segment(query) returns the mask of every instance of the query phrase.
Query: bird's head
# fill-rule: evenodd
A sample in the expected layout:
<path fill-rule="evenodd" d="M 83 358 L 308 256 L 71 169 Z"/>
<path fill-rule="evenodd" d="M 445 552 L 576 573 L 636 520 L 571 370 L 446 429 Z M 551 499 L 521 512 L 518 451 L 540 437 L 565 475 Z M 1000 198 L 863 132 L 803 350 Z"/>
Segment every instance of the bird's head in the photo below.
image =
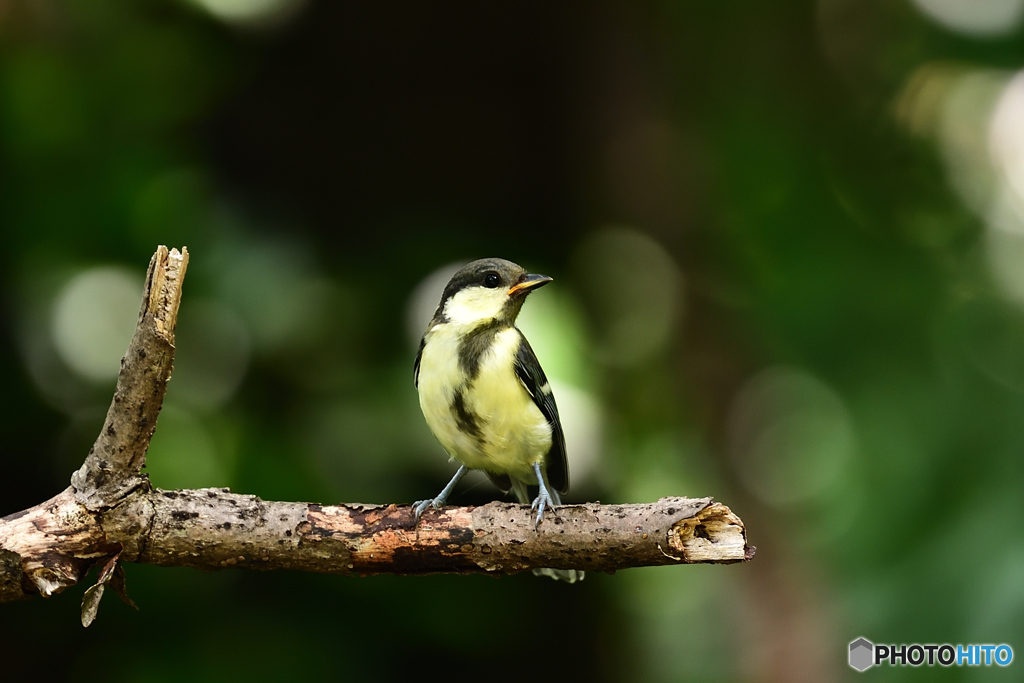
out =
<path fill-rule="evenodd" d="M 491 320 L 512 324 L 516 318 L 528 294 L 535 289 L 548 283 L 552 278 L 542 275 L 528 273 L 520 266 L 504 259 L 490 258 L 471 262 L 456 272 L 445 288 L 438 308 L 434 317 L 436 322 L 451 322 L 462 325 L 471 325 Z"/>

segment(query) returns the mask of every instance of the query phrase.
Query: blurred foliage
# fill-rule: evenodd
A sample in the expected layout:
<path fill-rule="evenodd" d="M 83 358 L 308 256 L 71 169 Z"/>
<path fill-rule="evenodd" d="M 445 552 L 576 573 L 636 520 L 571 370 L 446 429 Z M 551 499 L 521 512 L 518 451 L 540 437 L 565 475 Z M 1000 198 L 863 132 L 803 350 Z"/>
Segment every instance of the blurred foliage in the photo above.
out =
<path fill-rule="evenodd" d="M 876 642 L 1019 643 L 1024 632 L 1024 359 L 1024 129 L 1022 1 L 844 0 L 745 2 L 352 4 L 313 0 L 34 0 L 0 3 L 0 358 L 1 515 L 38 503 L 64 487 L 101 425 L 147 261 L 157 244 L 187 245 L 192 256 L 179 323 L 178 359 L 147 467 L 157 487 L 223 486 L 273 499 L 404 503 L 436 493 L 452 471 L 422 421 L 410 374 L 417 337 L 453 264 L 488 255 L 508 257 L 557 280 L 528 304 L 521 321 L 554 383 L 565 418 L 573 481 L 570 500 L 643 501 L 666 495 L 716 496 L 744 518 L 759 555 L 745 566 L 637 569 L 566 586 L 529 577 L 358 578 L 128 567 L 128 587 L 141 612 L 107 600 L 90 630 L 77 625 L 77 591 L 0 609 L 4 674 L 80 681 L 489 679 L 825 681 L 847 676 L 846 644 L 860 635 Z M 888 680 L 984 680 L 1009 671 L 885 668 L 870 674 Z M 482 503 L 500 495 L 480 476 L 458 489 L 454 504 Z"/>

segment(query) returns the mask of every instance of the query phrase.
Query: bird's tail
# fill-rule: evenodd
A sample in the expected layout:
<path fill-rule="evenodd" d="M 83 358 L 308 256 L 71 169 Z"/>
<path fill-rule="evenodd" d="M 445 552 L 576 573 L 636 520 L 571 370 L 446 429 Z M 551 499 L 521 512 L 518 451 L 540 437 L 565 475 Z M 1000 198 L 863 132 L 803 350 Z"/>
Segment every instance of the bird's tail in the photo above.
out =
<path fill-rule="evenodd" d="M 538 568 L 533 570 L 533 575 L 540 576 L 547 576 L 553 579 L 571 583 L 584 580 L 585 574 L 584 570 L 566 569 Z M 513 478 L 512 481 L 512 488 L 518 500 L 522 504 L 531 504 L 531 500 L 525 483 Z M 551 487 L 545 482 L 549 493 L 555 505 L 562 505 L 559 493 Z"/>

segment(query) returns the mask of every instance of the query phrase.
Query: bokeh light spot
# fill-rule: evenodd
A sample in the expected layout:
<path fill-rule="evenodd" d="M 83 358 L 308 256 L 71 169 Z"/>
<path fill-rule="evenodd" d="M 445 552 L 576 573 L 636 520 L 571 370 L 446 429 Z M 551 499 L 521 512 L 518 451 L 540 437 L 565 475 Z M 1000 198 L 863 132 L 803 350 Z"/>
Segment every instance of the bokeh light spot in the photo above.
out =
<path fill-rule="evenodd" d="M 239 242 L 221 250 L 218 256 L 224 261 L 218 272 L 222 289 L 220 297 L 238 311 L 251 335 L 254 349 L 258 353 L 276 353 L 304 339 L 323 313 L 315 307 L 320 302 L 311 299 L 309 295 L 317 289 L 311 257 L 306 246 L 296 242 L 259 242 L 244 244 Z"/>
<path fill-rule="evenodd" d="M 668 344 L 682 310 L 682 274 L 665 248 L 649 236 L 635 230 L 616 227 L 598 231 L 581 244 L 574 255 L 574 271 L 583 295 L 587 297 L 597 325 L 598 351 L 602 360 L 613 365 L 627 366 L 639 363 L 662 351 Z"/>
<path fill-rule="evenodd" d="M 1018 72 L 1006 85 L 995 106 L 989 131 L 989 146 L 992 158 L 1008 190 L 1002 198 L 1007 208 L 1016 212 L 1015 230 L 1024 233 L 1024 160 L 1024 72 Z"/>
<path fill-rule="evenodd" d="M 927 17 L 948 29 L 960 34 L 976 37 L 996 37 L 1009 34 L 1015 31 L 1024 15 L 1024 0 L 910 0 Z"/>
<path fill-rule="evenodd" d="M 599 467 L 603 450 L 602 413 L 600 404 L 593 394 L 566 383 L 552 380 L 552 390 L 555 397 L 564 434 L 572 489 L 588 486 L 600 477 Z"/>
<path fill-rule="evenodd" d="M 821 496 L 841 475 L 853 451 L 854 439 L 849 417 L 842 399 L 824 383 L 800 369 L 780 366 L 766 369 L 747 382 L 736 397 L 730 416 L 730 452 L 734 467 L 740 479 L 749 490 L 770 505 L 785 506 Z"/>
<path fill-rule="evenodd" d="M 963 202 L 979 216 L 987 215 L 996 187 L 996 177 L 988 147 L 989 125 L 994 107 L 1005 84 L 1005 75 L 991 71 L 974 70 L 962 75 L 953 82 L 942 105 L 939 117 L 938 140 L 950 183 Z"/>
<path fill-rule="evenodd" d="M 97 267 L 73 277 L 57 295 L 53 309 L 51 329 L 54 345 L 61 359 L 77 374 L 92 381 L 105 381 L 116 377 L 120 367 L 120 359 L 127 348 L 137 322 L 142 290 L 142 279 L 135 273 L 119 267 Z"/>
<path fill-rule="evenodd" d="M 424 333 L 438 305 L 445 286 L 458 269 L 466 264 L 463 262 L 452 262 L 433 271 L 420 281 L 413 290 L 407 301 L 406 308 L 406 330 L 411 348 L 417 348 Z"/>
<path fill-rule="evenodd" d="M 298 12 L 305 3 L 305 0 L 191 0 L 191 2 L 205 10 L 215 17 L 230 24 L 245 26 L 273 24 L 277 24 L 291 17 Z"/>

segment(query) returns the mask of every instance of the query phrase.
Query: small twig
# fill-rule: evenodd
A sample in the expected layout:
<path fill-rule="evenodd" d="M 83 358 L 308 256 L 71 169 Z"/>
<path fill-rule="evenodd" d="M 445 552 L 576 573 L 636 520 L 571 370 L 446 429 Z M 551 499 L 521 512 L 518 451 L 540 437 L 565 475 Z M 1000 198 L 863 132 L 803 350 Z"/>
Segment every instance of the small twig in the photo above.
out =
<path fill-rule="evenodd" d="M 90 510 L 94 511 L 115 505 L 134 489 L 148 486 L 148 478 L 140 474 L 161 407 L 174 356 L 174 332 L 189 252 L 160 246 L 152 258 L 148 269 L 142 303 L 136 330 L 121 364 L 116 390 L 101 431 L 81 468 L 72 475 L 71 482 L 78 500 Z"/>

